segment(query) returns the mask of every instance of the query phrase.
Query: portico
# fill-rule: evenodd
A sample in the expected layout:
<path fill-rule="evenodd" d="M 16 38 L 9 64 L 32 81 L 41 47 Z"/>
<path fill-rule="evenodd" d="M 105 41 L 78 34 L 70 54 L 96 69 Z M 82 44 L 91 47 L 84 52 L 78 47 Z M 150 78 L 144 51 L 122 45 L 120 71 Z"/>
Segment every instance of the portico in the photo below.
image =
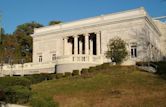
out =
<path fill-rule="evenodd" d="M 63 37 L 63 54 L 64 56 L 69 55 L 73 55 L 77 56 L 82 55 L 101 55 L 101 36 L 99 31 L 97 32 L 91 33 L 79 34 L 71 36 L 67 36 Z"/>

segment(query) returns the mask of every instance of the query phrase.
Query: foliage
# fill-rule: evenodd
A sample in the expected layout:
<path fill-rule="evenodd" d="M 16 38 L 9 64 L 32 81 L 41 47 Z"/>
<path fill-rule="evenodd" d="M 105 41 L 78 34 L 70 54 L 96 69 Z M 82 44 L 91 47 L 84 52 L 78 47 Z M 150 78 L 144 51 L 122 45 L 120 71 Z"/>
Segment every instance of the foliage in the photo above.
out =
<path fill-rule="evenodd" d="M 73 70 L 72 75 L 74 76 L 79 75 L 79 70 Z"/>
<path fill-rule="evenodd" d="M 91 72 L 95 72 L 96 68 L 97 67 L 90 67 L 88 71 Z"/>
<path fill-rule="evenodd" d="M 81 70 L 81 74 L 88 74 L 88 69 L 85 68 Z"/>
<path fill-rule="evenodd" d="M 0 86 L 6 87 L 9 86 L 13 86 L 18 85 L 22 86 L 27 87 L 29 88 L 31 83 L 32 82 L 28 79 L 20 77 L 1 77 L 0 80 Z"/>
<path fill-rule="evenodd" d="M 30 80 L 32 85 L 33 84 L 39 83 L 45 80 L 51 80 L 53 78 L 52 75 L 53 74 L 49 74 L 46 73 L 42 74 L 37 74 L 26 76 L 24 77 Z"/>
<path fill-rule="evenodd" d="M 54 25 L 62 23 L 61 21 L 51 21 L 50 20 L 49 25 Z"/>
<path fill-rule="evenodd" d="M 111 62 L 116 62 L 118 64 L 122 62 L 127 55 L 128 53 L 127 52 L 126 45 L 125 41 L 118 37 L 116 38 L 110 39 L 108 46 L 108 51 L 106 53 L 106 57 L 111 59 L 113 61 Z"/>
<path fill-rule="evenodd" d="M 65 72 L 65 77 L 71 77 L 72 75 L 72 73 L 70 72 Z"/>
<path fill-rule="evenodd" d="M 166 62 L 165 61 L 161 61 L 159 62 L 153 62 L 156 66 L 157 64 L 157 74 L 162 78 L 166 80 Z"/>
<path fill-rule="evenodd" d="M 64 76 L 64 74 L 62 73 L 57 73 L 56 76 L 57 79 L 63 78 Z"/>
<path fill-rule="evenodd" d="M 25 23 L 18 26 L 17 27 L 13 34 L 7 34 L 3 33 L 2 35 L 2 39 L 0 45 L 0 52 L 1 50 L 0 56 L 0 60 L 2 60 L 6 63 L 9 63 L 12 59 L 13 61 L 13 63 L 18 63 L 22 62 L 19 60 L 24 59 L 24 62 L 31 62 L 32 60 L 32 37 L 29 35 L 32 34 L 34 29 L 34 28 L 38 28 L 44 26 L 40 24 L 35 22 L 31 22 L 29 23 Z"/>
<path fill-rule="evenodd" d="M 24 104 L 28 102 L 29 100 L 29 96 L 30 98 L 31 94 L 30 90 L 26 87 L 22 86 L 16 86 L 18 85 L 14 86 L 9 86 L 7 89 L 6 87 L 4 91 L 5 93 L 5 102 L 9 103 Z"/>
<path fill-rule="evenodd" d="M 14 32 L 15 35 L 24 35 L 29 36 L 27 35 L 33 34 L 34 30 L 34 28 L 39 28 L 44 26 L 40 24 L 35 22 L 31 22 L 29 23 L 25 23 L 17 26 L 16 30 Z"/>
<path fill-rule="evenodd" d="M 3 97 L 1 98 L 3 102 L 4 101 L 8 103 L 14 103 L 23 104 L 28 102 L 29 101 L 29 97 L 31 96 L 30 90 L 30 86 L 31 84 L 30 80 L 27 79 L 23 77 L 1 77 L 0 80 L 0 86 L 1 92 L 2 92 L 0 96 Z"/>

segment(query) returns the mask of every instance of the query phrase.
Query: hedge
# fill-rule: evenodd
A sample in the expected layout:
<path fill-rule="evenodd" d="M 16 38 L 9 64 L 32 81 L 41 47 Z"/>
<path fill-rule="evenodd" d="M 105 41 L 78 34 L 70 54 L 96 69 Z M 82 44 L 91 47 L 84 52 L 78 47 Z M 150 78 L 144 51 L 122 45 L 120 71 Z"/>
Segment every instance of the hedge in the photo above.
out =
<path fill-rule="evenodd" d="M 85 68 L 81 70 L 81 74 L 88 74 L 88 69 Z"/>
<path fill-rule="evenodd" d="M 73 70 L 72 75 L 75 76 L 79 75 L 79 70 Z"/>
<path fill-rule="evenodd" d="M 29 100 L 30 95 L 31 97 L 31 92 L 30 91 L 27 87 L 21 86 L 11 86 L 9 87 L 4 89 L 5 97 L 5 102 L 10 103 L 20 104 L 24 104 L 28 102 Z"/>
<path fill-rule="evenodd" d="M 63 78 L 64 76 L 64 74 L 62 73 L 57 73 L 56 76 L 57 79 Z"/>
<path fill-rule="evenodd" d="M 1 87 L 13 86 L 18 85 L 28 87 L 30 87 L 31 83 L 32 82 L 28 79 L 23 77 L 4 77 L 0 78 L 0 83 Z"/>
<path fill-rule="evenodd" d="M 72 75 L 72 73 L 70 72 L 65 72 L 65 77 L 71 77 Z"/>

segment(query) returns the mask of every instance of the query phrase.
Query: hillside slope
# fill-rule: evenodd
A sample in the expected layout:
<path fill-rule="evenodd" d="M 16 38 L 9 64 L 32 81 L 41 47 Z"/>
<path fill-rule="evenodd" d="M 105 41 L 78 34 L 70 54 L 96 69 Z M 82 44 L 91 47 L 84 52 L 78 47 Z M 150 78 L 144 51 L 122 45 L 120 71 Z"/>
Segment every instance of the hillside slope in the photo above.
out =
<path fill-rule="evenodd" d="M 64 78 L 56 80 L 46 81 L 32 86 L 33 96 L 33 98 L 47 99 L 50 98 L 61 107 L 166 107 L 166 80 L 165 80 L 154 74 L 149 73 L 141 71 L 140 70 L 133 67 L 110 66 L 105 68 L 99 69 L 94 72 L 87 75 L 80 76 L 76 77 Z"/>

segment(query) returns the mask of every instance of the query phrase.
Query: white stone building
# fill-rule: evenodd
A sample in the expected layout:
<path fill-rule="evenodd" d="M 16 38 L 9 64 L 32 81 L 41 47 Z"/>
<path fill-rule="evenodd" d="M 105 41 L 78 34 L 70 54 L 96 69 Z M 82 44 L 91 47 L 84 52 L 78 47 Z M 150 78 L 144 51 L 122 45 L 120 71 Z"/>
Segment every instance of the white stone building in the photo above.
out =
<path fill-rule="evenodd" d="M 131 65 L 138 61 L 157 61 L 162 60 L 162 56 L 166 55 L 166 50 L 165 45 L 166 41 L 166 24 L 159 21 L 154 21 L 142 7 L 135 9 L 121 12 L 89 18 L 72 22 L 55 25 L 34 29 L 34 34 L 32 35 L 33 39 L 33 62 L 31 63 L 24 64 L 24 67 L 21 67 L 21 65 L 16 65 L 12 69 L 8 64 L 3 68 L 10 74 L 29 74 L 45 72 L 51 73 L 56 71 L 57 73 L 71 72 L 76 69 L 81 70 L 82 68 L 86 68 L 107 62 L 111 61 L 105 57 L 105 53 L 108 49 L 107 47 L 108 43 L 111 38 L 119 37 L 124 40 L 127 44 L 126 46 L 128 51 L 128 55 L 123 64 L 126 65 Z"/>

